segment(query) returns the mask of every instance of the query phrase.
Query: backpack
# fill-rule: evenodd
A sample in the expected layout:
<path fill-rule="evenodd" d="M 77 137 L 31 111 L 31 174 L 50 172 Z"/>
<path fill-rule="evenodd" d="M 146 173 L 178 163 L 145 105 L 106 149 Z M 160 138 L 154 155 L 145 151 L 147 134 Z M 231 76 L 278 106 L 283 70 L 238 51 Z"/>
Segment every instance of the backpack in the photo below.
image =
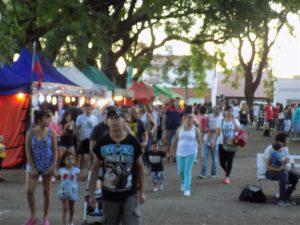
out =
<path fill-rule="evenodd" d="M 266 203 L 266 197 L 261 188 L 255 185 L 245 185 L 239 197 L 239 200 L 242 201 L 257 203 Z"/>

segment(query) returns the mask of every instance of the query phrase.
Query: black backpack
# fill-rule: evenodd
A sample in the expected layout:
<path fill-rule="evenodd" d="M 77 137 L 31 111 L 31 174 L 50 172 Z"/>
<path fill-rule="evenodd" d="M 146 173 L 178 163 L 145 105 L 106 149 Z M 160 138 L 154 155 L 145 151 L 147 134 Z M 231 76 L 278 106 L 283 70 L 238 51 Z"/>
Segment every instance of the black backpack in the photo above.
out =
<path fill-rule="evenodd" d="M 243 189 L 239 197 L 239 200 L 242 201 L 258 203 L 266 203 L 266 197 L 261 188 L 255 185 L 246 185 Z"/>

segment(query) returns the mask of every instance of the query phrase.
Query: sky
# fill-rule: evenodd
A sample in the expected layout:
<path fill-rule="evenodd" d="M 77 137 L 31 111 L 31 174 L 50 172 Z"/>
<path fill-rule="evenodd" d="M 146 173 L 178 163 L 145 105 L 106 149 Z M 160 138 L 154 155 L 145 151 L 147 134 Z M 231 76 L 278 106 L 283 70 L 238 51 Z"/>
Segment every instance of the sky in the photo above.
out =
<path fill-rule="evenodd" d="M 300 21 L 298 17 L 294 16 L 290 16 L 289 21 L 295 26 L 294 36 L 291 36 L 288 31 L 287 28 L 283 28 L 279 34 L 274 45 L 271 49 L 269 56 L 272 62 L 270 62 L 273 72 L 276 77 L 285 78 L 291 78 L 295 75 L 300 75 Z M 171 41 L 166 44 L 168 46 L 172 46 L 172 51 L 174 55 L 186 55 L 190 54 L 189 45 L 178 41 Z M 226 45 L 226 51 L 228 52 L 227 59 L 233 65 L 236 60 L 236 56 L 235 49 L 230 45 Z M 155 34 L 158 42 L 160 42 L 165 36 L 163 29 L 158 29 Z M 147 44 L 151 43 L 150 42 L 150 35 L 146 32 L 141 33 L 141 40 Z M 160 48 L 155 51 L 156 54 L 167 54 L 166 48 L 169 48 L 165 46 Z"/>

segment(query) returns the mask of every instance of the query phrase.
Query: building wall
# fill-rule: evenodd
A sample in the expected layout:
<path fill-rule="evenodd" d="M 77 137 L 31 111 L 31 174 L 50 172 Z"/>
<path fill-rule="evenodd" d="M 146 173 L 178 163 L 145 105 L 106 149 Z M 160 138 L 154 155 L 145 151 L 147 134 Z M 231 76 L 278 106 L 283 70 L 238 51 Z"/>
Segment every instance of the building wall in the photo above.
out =
<path fill-rule="evenodd" d="M 276 103 L 278 102 L 284 104 L 284 105 L 294 103 L 300 103 L 300 78 L 278 78 L 275 84 L 274 102 Z"/>

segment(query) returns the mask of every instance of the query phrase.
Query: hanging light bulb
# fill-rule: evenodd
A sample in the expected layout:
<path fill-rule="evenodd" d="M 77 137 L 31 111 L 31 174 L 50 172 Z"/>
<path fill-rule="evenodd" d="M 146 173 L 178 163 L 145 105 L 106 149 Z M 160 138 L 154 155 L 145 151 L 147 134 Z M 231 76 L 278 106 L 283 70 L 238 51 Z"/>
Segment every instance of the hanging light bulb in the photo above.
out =
<path fill-rule="evenodd" d="M 17 94 L 17 98 L 19 101 L 23 101 L 25 97 L 25 94 L 20 92 L 20 93 Z"/>
<path fill-rule="evenodd" d="M 90 103 L 93 105 L 97 104 L 96 103 L 96 99 L 95 98 L 91 98 Z"/>
<path fill-rule="evenodd" d="M 72 102 L 75 102 L 77 100 L 75 99 L 77 98 L 73 97 L 71 98 Z"/>
<path fill-rule="evenodd" d="M 71 100 L 69 96 L 67 96 L 65 97 L 65 101 L 68 105 L 71 101 Z"/>
<path fill-rule="evenodd" d="M 79 103 L 80 106 L 83 106 L 85 102 L 85 98 L 83 97 L 81 97 Z"/>
<path fill-rule="evenodd" d="M 50 103 L 52 98 L 51 95 L 47 95 L 46 100 L 49 104 Z"/>
<path fill-rule="evenodd" d="M 52 103 L 53 105 L 57 105 L 58 100 L 57 97 L 54 96 L 52 99 Z"/>
<path fill-rule="evenodd" d="M 45 99 L 44 95 L 39 95 L 39 102 L 42 103 L 46 100 Z"/>

